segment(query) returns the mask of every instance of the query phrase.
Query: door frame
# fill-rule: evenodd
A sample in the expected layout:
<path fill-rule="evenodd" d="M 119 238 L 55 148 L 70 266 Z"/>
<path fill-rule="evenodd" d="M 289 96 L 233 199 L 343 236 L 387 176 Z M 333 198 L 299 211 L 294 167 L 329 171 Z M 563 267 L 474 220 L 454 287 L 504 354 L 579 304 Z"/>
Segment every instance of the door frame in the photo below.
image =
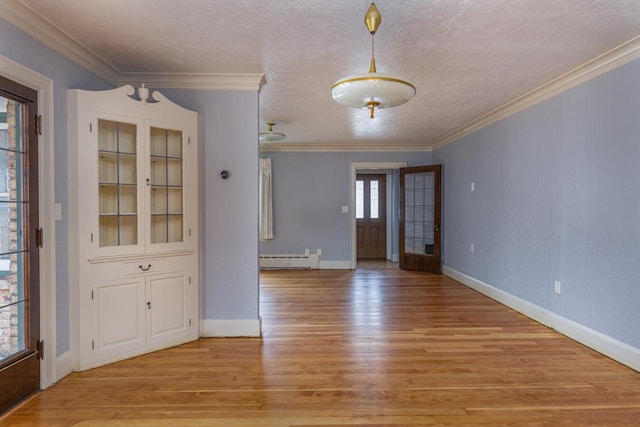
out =
<path fill-rule="evenodd" d="M 355 206 L 355 188 L 358 171 L 365 170 L 374 170 L 378 169 L 395 170 L 407 166 L 407 162 L 350 162 L 350 203 L 349 207 L 350 215 L 350 247 L 351 257 L 350 268 L 355 270 L 357 263 L 357 240 L 356 229 Z M 389 200 L 391 193 L 389 183 L 389 179 L 387 179 L 387 237 L 391 229 L 390 224 L 392 215 L 388 214 L 391 207 Z M 391 244 L 390 239 L 387 239 L 387 254 Z"/>
<path fill-rule="evenodd" d="M 55 219 L 54 215 L 55 201 L 54 144 L 54 129 L 53 80 L 29 68 L 10 59 L 0 55 L 0 74 L 9 79 L 38 92 L 38 114 L 42 116 L 42 133 L 38 139 L 39 208 L 40 224 L 44 231 L 44 244 L 40 251 L 40 339 L 44 341 L 44 358 L 41 362 L 41 388 L 44 390 L 69 372 L 63 372 L 58 378 L 57 369 L 58 357 L 57 353 L 56 298 L 55 231 Z"/>

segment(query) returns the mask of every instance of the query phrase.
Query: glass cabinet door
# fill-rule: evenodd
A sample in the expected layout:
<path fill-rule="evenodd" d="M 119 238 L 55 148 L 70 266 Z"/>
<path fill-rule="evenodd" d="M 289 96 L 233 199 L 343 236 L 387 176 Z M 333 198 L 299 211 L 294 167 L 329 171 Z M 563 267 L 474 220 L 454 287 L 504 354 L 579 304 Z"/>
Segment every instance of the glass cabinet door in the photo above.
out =
<path fill-rule="evenodd" d="M 136 245 L 138 241 L 137 171 L 136 167 L 137 157 L 136 125 L 132 124 L 100 119 L 98 123 L 99 207 L 99 246 L 104 247 Z"/>
<path fill-rule="evenodd" d="M 150 197 L 151 205 L 151 230 L 150 240 L 151 244 L 158 243 L 183 242 L 183 236 L 183 144 L 183 136 L 181 131 L 150 127 L 150 168 L 151 174 L 150 181 L 151 193 Z"/>

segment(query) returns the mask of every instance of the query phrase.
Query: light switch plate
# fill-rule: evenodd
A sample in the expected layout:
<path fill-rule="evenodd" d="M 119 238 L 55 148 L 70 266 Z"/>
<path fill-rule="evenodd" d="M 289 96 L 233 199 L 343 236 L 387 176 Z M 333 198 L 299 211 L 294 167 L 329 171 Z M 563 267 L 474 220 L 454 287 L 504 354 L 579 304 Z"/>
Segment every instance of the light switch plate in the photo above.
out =
<path fill-rule="evenodd" d="M 349 211 L 349 207 L 347 206 L 342 206 L 342 213 L 348 213 Z"/>

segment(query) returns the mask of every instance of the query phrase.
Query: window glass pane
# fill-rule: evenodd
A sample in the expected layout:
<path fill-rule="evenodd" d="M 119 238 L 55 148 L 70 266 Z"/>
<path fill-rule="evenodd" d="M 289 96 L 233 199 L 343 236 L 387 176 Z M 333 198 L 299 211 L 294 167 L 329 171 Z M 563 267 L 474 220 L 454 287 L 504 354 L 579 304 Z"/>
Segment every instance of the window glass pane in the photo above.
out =
<path fill-rule="evenodd" d="M 26 333 L 25 312 L 27 292 L 24 261 L 25 257 L 26 235 L 23 230 L 27 221 L 28 203 L 27 179 L 25 181 L 25 154 L 21 151 L 26 146 L 23 142 L 23 108 L 21 103 L 0 97 L 0 296 L 0 361 L 24 349 Z"/>
<path fill-rule="evenodd" d="M 378 180 L 370 180 L 370 218 L 375 219 L 379 218 L 378 190 Z"/>
<path fill-rule="evenodd" d="M 356 180 L 356 218 L 359 219 L 364 218 L 364 181 L 360 180 Z"/>
<path fill-rule="evenodd" d="M 0 336 L 0 361 L 20 351 L 25 349 L 25 331 L 24 327 L 25 319 L 25 303 L 23 301 L 0 307 L 0 330 L 4 332 Z"/>

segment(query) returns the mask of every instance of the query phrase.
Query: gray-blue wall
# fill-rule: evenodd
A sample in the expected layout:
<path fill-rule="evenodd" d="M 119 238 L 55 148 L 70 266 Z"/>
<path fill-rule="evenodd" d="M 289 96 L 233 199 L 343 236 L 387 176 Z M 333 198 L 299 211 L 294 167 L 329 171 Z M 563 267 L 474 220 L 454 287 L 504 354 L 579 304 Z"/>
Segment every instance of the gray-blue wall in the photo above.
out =
<path fill-rule="evenodd" d="M 56 316 L 57 338 L 57 355 L 63 354 L 70 349 L 69 296 L 69 259 L 68 224 L 66 212 L 68 212 L 67 181 L 67 89 L 74 88 L 93 90 L 111 89 L 113 86 L 71 61 L 53 51 L 0 18 L 0 54 L 37 72 L 53 80 L 54 84 L 54 139 L 55 161 L 55 200 L 62 205 L 63 218 L 56 222 L 56 240 L 55 244 L 56 260 L 56 291 L 57 311 Z"/>
<path fill-rule="evenodd" d="M 434 162 L 443 164 L 444 224 L 444 265 L 637 348 L 640 348 L 640 192 L 640 61 L 635 61 L 465 137 L 434 152 Z M 561 281 L 561 295 L 554 294 L 554 280 Z M 475 182 L 475 192 L 470 191 L 470 182 Z M 476 247 L 470 252 L 470 243 Z"/>
<path fill-rule="evenodd" d="M 200 217 L 202 289 L 201 298 L 203 319 L 247 320 L 259 318 L 258 220 L 258 193 L 259 179 L 258 156 L 258 92 L 240 91 L 162 90 L 163 94 L 173 101 L 185 107 L 199 112 L 200 164 L 192 166 L 200 169 Z M 223 180 L 219 175 L 223 169 L 230 173 L 229 178 Z"/>
<path fill-rule="evenodd" d="M 350 261 L 350 214 L 341 213 L 341 206 L 349 206 L 350 199 L 351 162 L 407 162 L 408 166 L 432 164 L 432 152 L 263 152 L 260 157 L 272 159 L 274 239 L 260 242 L 260 254 L 298 254 L 309 248 L 313 254 L 318 249 L 322 249 L 322 260 L 333 261 Z"/>

